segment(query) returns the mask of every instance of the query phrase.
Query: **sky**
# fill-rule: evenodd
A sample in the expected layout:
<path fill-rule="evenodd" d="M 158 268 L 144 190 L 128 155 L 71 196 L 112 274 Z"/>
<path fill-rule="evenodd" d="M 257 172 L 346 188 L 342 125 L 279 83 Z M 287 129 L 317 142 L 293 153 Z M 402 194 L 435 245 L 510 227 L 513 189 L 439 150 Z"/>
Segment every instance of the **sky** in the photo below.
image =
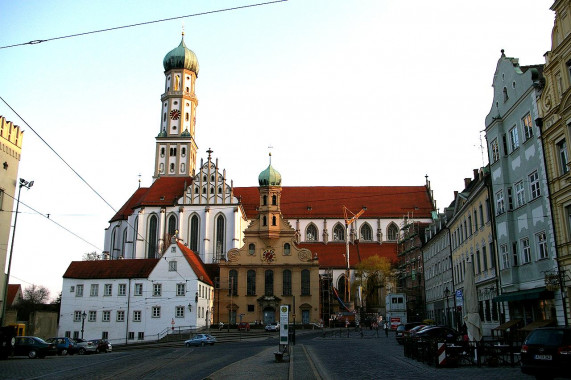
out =
<path fill-rule="evenodd" d="M 452 201 L 454 192 L 463 190 L 463 178 L 472 176 L 472 170 L 488 163 L 483 124 L 492 104 L 492 80 L 501 49 L 524 65 L 545 63 L 543 55 L 550 49 L 554 15 L 550 8 L 554 0 L 481 0 L 476 2 L 409 0 L 292 0 L 223 12 L 214 11 L 263 2 L 251 0 L 84 1 L 0 0 L 0 47 L 44 39 L 51 41 L 0 49 L 0 110 L 0 114 L 25 130 L 18 176 L 34 183 L 32 189 L 23 189 L 14 245 L 10 283 L 45 285 L 54 299 L 62 289 L 62 276 L 70 263 L 93 251 L 101 254 L 107 222 L 139 186 L 150 186 L 154 169 L 155 138 L 160 131 L 161 95 L 164 90 L 163 57 L 179 44 L 184 24 L 186 46 L 196 53 L 200 66 L 196 87 L 198 100 L 196 132 L 199 161 L 210 147 L 235 186 L 257 186 L 257 175 L 268 166 L 268 152 L 272 152 L 272 164 L 282 175 L 282 186 L 421 186 L 427 174 L 440 211 Z M 98 30 L 200 13 L 196 16 L 68 38 L 51 39 Z"/>

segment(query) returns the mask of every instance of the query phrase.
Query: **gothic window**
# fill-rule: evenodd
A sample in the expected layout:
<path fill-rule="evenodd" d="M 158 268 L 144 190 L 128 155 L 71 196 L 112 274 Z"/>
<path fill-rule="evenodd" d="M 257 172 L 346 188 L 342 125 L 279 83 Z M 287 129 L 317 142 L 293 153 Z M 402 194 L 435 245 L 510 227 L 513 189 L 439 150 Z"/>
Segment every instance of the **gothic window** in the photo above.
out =
<path fill-rule="evenodd" d="M 364 224 L 363 226 L 362 224 L 360 235 L 362 240 L 367 241 L 371 241 L 372 239 L 373 233 L 372 235 L 372 230 L 369 224 Z"/>
<path fill-rule="evenodd" d="M 176 218 L 174 215 L 170 215 L 169 219 L 168 220 L 168 233 L 170 236 L 174 236 L 177 228 L 177 223 Z"/>
<path fill-rule="evenodd" d="M 301 271 L 301 295 L 310 295 L 310 271 L 306 269 L 305 269 Z"/>
<path fill-rule="evenodd" d="M 338 224 L 334 227 L 333 232 L 333 240 L 336 241 L 344 241 L 345 239 L 345 231 L 343 226 L 340 225 L 342 224 Z"/>
<path fill-rule="evenodd" d="M 134 226 L 133 231 L 134 229 L 133 246 L 132 257 L 130 258 L 135 258 L 136 256 L 136 249 L 137 245 L 136 243 L 138 239 L 138 215 L 135 219 L 134 224 Z"/>
<path fill-rule="evenodd" d="M 394 241 L 398 239 L 398 227 L 393 223 L 391 223 L 387 228 L 387 240 Z"/>
<path fill-rule="evenodd" d="M 149 220 L 148 235 L 147 233 L 148 239 L 147 258 L 155 258 L 157 251 L 157 238 L 158 236 L 157 231 L 157 227 L 158 221 L 156 215 L 152 215 Z"/>
<path fill-rule="evenodd" d="M 283 271 L 283 295 L 286 296 L 290 296 L 292 293 L 292 286 L 291 281 L 292 279 L 291 270 L 287 269 Z"/>
<path fill-rule="evenodd" d="M 237 296 L 238 294 L 237 288 L 238 286 L 238 272 L 233 269 L 229 271 L 229 295 Z"/>
<path fill-rule="evenodd" d="M 265 295 L 267 296 L 271 296 L 274 294 L 273 287 L 274 287 L 273 280 L 273 271 L 271 270 L 266 270 L 265 273 Z"/>
<path fill-rule="evenodd" d="M 117 237 L 117 233 L 118 227 L 116 227 L 112 230 L 111 239 L 111 243 L 109 249 L 111 257 L 113 258 L 117 257 L 114 255 L 116 254 L 115 249 Z"/>
<path fill-rule="evenodd" d="M 124 258 L 126 257 L 126 253 L 127 235 L 127 229 L 126 227 L 123 231 L 122 244 L 121 253 L 120 251 L 120 256 Z"/>
<path fill-rule="evenodd" d="M 216 219 L 216 236 L 215 240 L 216 258 L 220 258 L 224 256 L 225 248 L 224 249 L 225 233 L 225 220 L 223 215 L 219 215 Z"/>
<path fill-rule="evenodd" d="M 253 270 L 248 270 L 247 275 L 247 295 L 256 295 L 256 272 Z"/>
<path fill-rule="evenodd" d="M 307 227 L 306 232 L 306 241 L 317 241 L 318 233 L 317 227 L 313 224 L 311 224 Z"/>
<path fill-rule="evenodd" d="M 343 274 L 343 276 L 340 276 L 337 282 L 337 287 L 339 295 L 339 297 L 343 300 L 345 300 L 346 296 L 345 292 L 346 286 L 346 278 Z"/>

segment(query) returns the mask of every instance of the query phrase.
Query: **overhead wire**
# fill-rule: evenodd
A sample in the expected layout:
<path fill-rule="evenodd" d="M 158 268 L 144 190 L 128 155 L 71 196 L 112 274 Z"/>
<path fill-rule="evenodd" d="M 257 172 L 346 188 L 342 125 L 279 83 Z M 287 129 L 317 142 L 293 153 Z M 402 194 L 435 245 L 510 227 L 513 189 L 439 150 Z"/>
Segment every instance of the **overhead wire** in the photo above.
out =
<path fill-rule="evenodd" d="M 86 32 L 77 33 L 68 35 L 43 39 L 39 39 L 21 43 L 3 46 L 0 47 L 0 49 L 3 49 L 27 45 L 33 45 L 51 41 L 76 37 L 105 32 L 123 29 L 140 26 L 181 19 L 212 14 L 225 12 L 268 5 L 287 1 L 289 0 L 276 0 L 265 2 L 239 6 L 190 14 L 149 21 L 102 29 Z"/>

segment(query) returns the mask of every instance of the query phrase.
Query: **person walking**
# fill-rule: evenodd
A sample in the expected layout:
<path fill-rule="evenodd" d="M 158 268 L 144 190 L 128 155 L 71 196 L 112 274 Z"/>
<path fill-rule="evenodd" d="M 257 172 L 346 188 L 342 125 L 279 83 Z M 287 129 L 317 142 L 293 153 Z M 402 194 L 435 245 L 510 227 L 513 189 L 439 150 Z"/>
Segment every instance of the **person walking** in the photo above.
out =
<path fill-rule="evenodd" d="M 386 321 L 384 324 L 384 329 L 386 337 L 388 337 L 388 333 L 389 329 L 388 324 Z"/>

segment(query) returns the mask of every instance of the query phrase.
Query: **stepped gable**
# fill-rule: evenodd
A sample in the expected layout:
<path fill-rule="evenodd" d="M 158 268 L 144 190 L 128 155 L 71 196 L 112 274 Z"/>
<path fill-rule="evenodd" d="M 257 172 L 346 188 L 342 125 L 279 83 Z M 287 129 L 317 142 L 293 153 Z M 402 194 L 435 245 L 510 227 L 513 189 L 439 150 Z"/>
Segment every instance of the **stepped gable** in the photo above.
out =
<path fill-rule="evenodd" d="M 317 242 L 315 243 L 301 243 L 296 246 L 308 249 L 314 254 L 317 254 L 320 268 L 342 268 L 346 269 L 347 265 L 345 256 L 346 252 L 346 245 L 344 242 L 326 243 Z M 354 244 L 349 244 L 349 250 L 350 266 L 354 267 L 361 261 L 369 257 L 374 256 L 386 257 L 390 261 L 394 263 L 397 261 L 397 244 L 396 243 L 388 243 L 378 244 L 372 243 L 360 243 L 358 247 Z"/>
<path fill-rule="evenodd" d="M 85 261 L 72 261 L 62 278 L 92 279 L 117 278 L 147 278 L 157 263 L 159 259 L 122 259 L 120 260 L 107 260 Z"/>
<path fill-rule="evenodd" d="M 426 186 L 370 186 L 356 187 L 334 186 L 314 187 L 282 187 L 281 198 L 281 212 L 285 219 L 306 218 L 343 218 L 343 205 L 356 213 L 365 206 L 366 211 L 362 219 L 382 217 L 400 218 L 408 212 L 413 212 L 415 218 L 430 218 L 433 207 Z M 234 187 L 234 195 L 240 199 L 248 219 L 256 218 L 257 213 L 256 209 L 259 205 L 259 193 L 257 187 Z"/>
<path fill-rule="evenodd" d="M 177 245 L 182 252 L 185 258 L 190 265 L 194 272 L 197 276 L 199 280 L 204 282 L 212 286 L 214 285 L 207 272 L 205 268 L 204 264 L 198 255 L 186 246 L 179 241 L 177 241 Z"/>

